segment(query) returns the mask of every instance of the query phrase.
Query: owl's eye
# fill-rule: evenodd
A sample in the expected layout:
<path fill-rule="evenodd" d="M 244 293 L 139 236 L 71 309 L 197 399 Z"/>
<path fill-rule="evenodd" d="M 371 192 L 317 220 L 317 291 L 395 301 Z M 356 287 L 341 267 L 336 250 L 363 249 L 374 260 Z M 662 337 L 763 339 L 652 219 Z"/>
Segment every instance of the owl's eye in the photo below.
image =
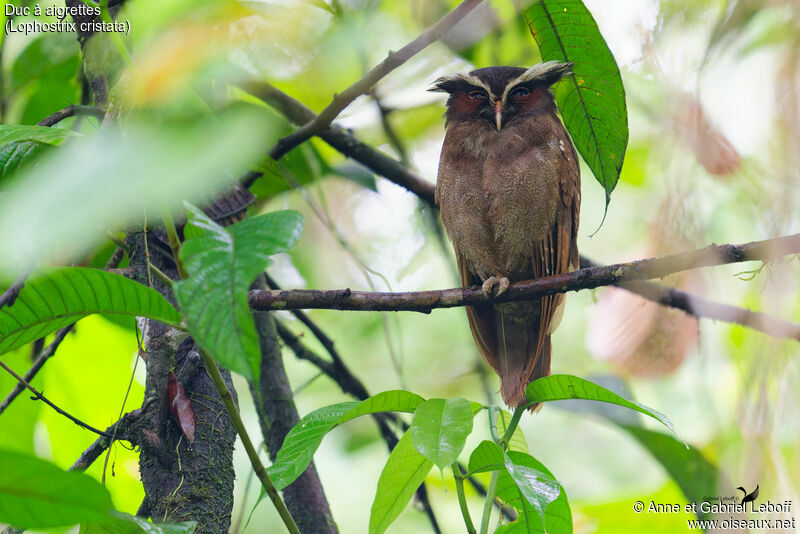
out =
<path fill-rule="evenodd" d="M 517 87 L 510 92 L 510 95 L 514 97 L 522 97 L 526 96 L 530 94 L 530 90 L 528 88 L 524 87 Z"/>
<path fill-rule="evenodd" d="M 482 100 L 487 98 L 487 94 L 482 91 L 475 90 L 470 92 L 469 92 L 468 96 L 472 99 Z"/>

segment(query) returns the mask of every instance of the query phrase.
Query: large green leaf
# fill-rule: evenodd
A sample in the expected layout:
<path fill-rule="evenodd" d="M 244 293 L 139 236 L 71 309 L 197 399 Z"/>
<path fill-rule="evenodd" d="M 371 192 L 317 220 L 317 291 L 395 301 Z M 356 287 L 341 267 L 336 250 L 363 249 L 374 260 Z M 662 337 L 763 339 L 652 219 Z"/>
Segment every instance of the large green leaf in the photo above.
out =
<path fill-rule="evenodd" d="M 433 466 L 432 462 L 423 456 L 415 449 L 410 433 L 406 432 L 392 451 L 379 477 L 375 498 L 370 511 L 369 534 L 382 534 L 400 514 L 406 506 Z"/>
<path fill-rule="evenodd" d="M 619 405 L 652 417 L 663 424 L 680 438 L 672 423 L 667 416 L 655 410 L 634 402 L 627 400 L 613 392 L 590 381 L 571 375 L 552 375 L 535 380 L 528 385 L 526 392 L 526 396 L 529 401 L 535 403 L 569 399 L 582 399 L 602 402 Z"/>
<path fill-rule="evenodd" d="M 379 393 L 361 402 L 345 402 L 321 408 L 303 417 L 287 435 L 274 463 L 268 470 L 273 483 L 278 489 L 282 489 L 290 484 L 305 471 L 324 436 L 335 427 L 356 417 L 368 414 L 393 411 L 412 413 L 425 400 L 418 395 L 403 390 L 393 390 Z"/>
<path fill-rule="evenodd" d="M 72 135 L 78 135 L 74 131 L 66 129 L 27 125 L 0 125 L 0 145 L 14 142 L 25 141 L 33 141 L 41 143 L 55 144 Z"/>
<path fill-rule="evenodd" d="M 249 287 L 258 274 L 265 268 L 271 255 L 284 251 L 292 246 L 302 232 L 303 218 L 298 212 L 288 210 L 275 212 L 244 220 L 226 228 L 220 226 L 198 209 L 188 204 L 189 220 L 185 232 L 187 239 L 181 248 L 180 256 L 189 277 L 175 284 L 175 294 L 192 336 L 198 344 L 224 366 L 254 381 L 258 380 L 260 365 L 260 351 L 258 338 L 247 298 Z"/>
<path fill-rule="evenodd" d="M 440 468 L 448 466 L 457 460 L 473 427 L 473 414 L 470 402 L 462 398 L 453 399 L 431 399 L 424 402 L 416 408 L 412 424 L 409 431 L 415 448 L 421 454 Z"/>
<path fill-rule="evenodd" d="M 469 473 L 477 473 L 491 471 L 499 471 L 496 494 L 502 501 L 514 507 L 520 513 L 519 520 L 504 527 L 501 532 L 528 533 L 572 534 L 571 514 L 566 493 L 549 470 L 534 458 L 526 453 L 511 451 L 506 454 L 496 443 L 484 440 L 471 454 L 469 462 Z"/>
<path fill-rule="evenodd" d="M 555 85 L 554 93 L 565 124 L 579 152 L 606 192 L 606 205 L 619 178 L 629 135 L 625 94 L 619 69 L 591 14 L 581 0 L 536 0 L 525 10 L 525 18 L 538 45 L 543 61 L 554 60 L 574 63 L 573 74 Z"/>
<path fill-rule="evenodd" d="M 117 314 L 148 317 L 172 325 L 180 324 L 181 316 L 164 297 L 154 290 L 121 276 L 96 269 L 75 267 L 66 267 L 49 270 L 27 281 L 13 305 L 0 309 L 0 355 L 46 335 L 85 316 L 96 313 Z"/>
<path fill-rule="evenodd" d="M 101 484 L 84 473 L 63 471 L 51 463 L 32 457 L 8 451 L 0 451 L 0 522 L 27 529 L 38 529 L 72 525 L 83 521 L 102 521 L 107 517 L 113 506 L 109 493 Z"/>

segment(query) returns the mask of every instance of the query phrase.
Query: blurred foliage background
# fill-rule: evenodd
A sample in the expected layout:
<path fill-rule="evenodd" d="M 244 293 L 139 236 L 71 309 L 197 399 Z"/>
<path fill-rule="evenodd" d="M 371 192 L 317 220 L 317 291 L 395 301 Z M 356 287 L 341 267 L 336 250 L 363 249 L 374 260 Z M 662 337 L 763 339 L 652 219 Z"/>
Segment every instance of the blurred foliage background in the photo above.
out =
<path fill-rule="evenodd" d="M 128 0 L 115 18 L 131 22 L 130 36 L 101 35 L 89 42 L 85 56 L 110 73 L 114 112 L 137 129 L 105 142 L 104 157 L 92 143 L 104 135 L 93 118 L 69 118 L 58 125 L 86 136 L 31 164 L 25 179 L 41 179 L 37 196 L 18 206 L 21 180 L 8 182 L 17 211 L 0 219 L 5 258 L 12 266 L 21 243 L 37 242 L 61 262 L 102 266 L 114 248 L 104 242 L 105 225 L 141 217 L 142 205 L 122 202 L 168 180 L 168 199 L 194 188 L 199 196 L 210 194 L 219 175 L 234 176 L 259 162 L 290 125 L 275 111 L 226 85 L 249 79 L 266 80 L 316 111 L 393 50 L 397 50 L 456 5 L 456 1 L 400 0 L 233 1 Z M 800 220 L 800 6 L 797 0 L 585 0 L 620 65 L 628 99 L 630 142 L 621 177 L 602 227 L 604 193 L 584 166 L 579 249 L 602 264 L 665 254 L 712 243 L 739 243 L 797 232 Z M 760 487 L 763 500 L 800 502 L 800 368 L 797 342 L 777 340 L 745 328 L 689 318 L 613 288 L 570 294 L 564 320 L 554 339 L 553 372 L 614 379 L 617 388 L 629 388 L 635 399 L 668 414 L 684 438 L 715 463 L 732 486 Z M 284 287 L 416 290 L 458 286 L 452 251 L 433 214 L 415 196 L 346 159 L 316 138 L 281 160 L 282 177 L 269 174 L 256 183 L 254 213 L 292 207 L 307 216 L 304 235 L 290 254 L 279 257 L 268 272 Z M 527 66 L 540 60 L 535 45 L 512 0 L 487 0 L 452 32 L 382 80 L 371 96 L 358 99 L 339 118 L 340 125 L 434 181 L 443 134 L 443 97 L 425 91 L 440 74 L 499 64 Z M 521 422 L 532 453 L 560 479 L 571 500 L 576 533 L 685 532 L 688 514 L 634 514 L 632 502 L 686 503 L 678 486 L 637 442 L 609 422 L 549 406 Z M 402 387 L 428 397 L 459 397 L 498 403 L 496 378 L 479 358 L 462 309 L 446 309 L 429 314 L 309 311 L 371 393 Z M 102 429 L 117 419 L 136 356 L 134 326 L 97 317 L 82 320 L 32 384 L 76 416 Z M 81 99 L 80 49 L 73 33 L 7 34 L 2 41 L 2 122 L 32 124 Z M 376 482 L 387 452 L 372 421 L 358 420 L 334 431 L 323 443 L 315 460 L 341 532 L 365 532 Z M 800 322 L 800 264 L 796 257 L 767 265 L 743 264 L 698 270 L 668 278 L 667 283 L 711 298 Z M 0 445 L 70 466 L 95 437 L 22 395 L 1 417 Z M 262 532 L 280 528 L 275 510 L 263 503 L 244 527 L 259 490 L 243 451 L 236 450 L 238 480 L 232 532 Z M 301 415 L 326 404 L 347 400 L 333 383 L 285 349 L 285 361 Z M 136 454 L 117 443 L 111 451 L 106 482 L 118 509 L 134 513 L 142 499 Z M 427 482 L 432 503 L 445 532 L 460 531 L 461 520 L 451 482 L 432 472 Z M 408 508 L 389 531 L 418 533 L 429 529 L 424 513 Z M 141 405 L 144 373 L 139 366 L 125 410 Z M 30 365 L 30 346 L 3 358 L 21 373 Z M 55 195 L 45 176 L 65 180 L 54 168 L 69 176 L 72 194 Z M 251 431 L 258 427 L 250 398 L 239 396 Z M 472 446 L 488 436 L 484 413 L 477 420 Z M 289 313 L 277 313 L 295 333 L 306 331 Z M 0 393 L 7 394 L 15 381 L 0 374 Z M 321 355 L 325 351 L 308 333 L 302 340 Z M 130 63 L 118 54 L 120 43 L 133 52 Z M 98 461 L 88 472 L 99 478 L 104 467 Z M 14 163 L 11 154 L 0 154 L 4 167 Z M 223 119 L 209 119 L 212 110 L 222 110 Z M 477 511 L 481 499 L 471 494 L 470 503 Z"/>

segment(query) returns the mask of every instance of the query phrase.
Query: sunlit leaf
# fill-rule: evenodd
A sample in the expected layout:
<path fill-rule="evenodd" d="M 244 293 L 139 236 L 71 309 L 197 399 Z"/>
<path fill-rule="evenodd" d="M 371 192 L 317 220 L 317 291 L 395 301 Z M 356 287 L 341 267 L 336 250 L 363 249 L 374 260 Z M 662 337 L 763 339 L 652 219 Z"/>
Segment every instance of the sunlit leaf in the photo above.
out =
<path fill-rule="evenodd" d="M 406 432 L 392 451 L 379 477 L 375 498 L 370 511 L 369 534 L 382 534 L 400 514 L 406 506 L 433 466 L 432 462 L 420 454 L 414 447 L 410 433 Z"/>
<path fill-rule="evenodd" d="M 289 210 L 275 212 L 243 220 L 224 229 L 194 206 L 188 205 L 189 219 L 185 232 L 187 239 L 181 247 L 180 256 L 189 277 L 174 285 L 175 294 L 192 336 L 198 344 L 224 366 L 257 382 L 260 366 L 260 349 L 254 321 L 248 304 L 247 295 L 251 283 L 270 261 L 270 256 L 289 249 L 298 238 L 303 226 L 303 217 L 297 212 Z"/>
<path fill-rule="evenodd" d="M 552 375 L 535 380 L 528 385 L 526 396 L 529 402 L 536 403 L 568 399 L 582 399 L 602 402 L 619 405 L 652 417 L 663 424 L 681 439 L 669 418 L 657 411 L 637 403 L 627 400 L 613 392 L 590 381 L 571 375 Z"/>
<path fill-rule="evenodd" d="M 413 420 L 409 432 L 416 450 L 425 457 L 441 468 L 448 466 L 455 462 L 463 449 L 467 436 L 471 433 L 473 426 L 473 415 L 469 401 L 461 398 L 453 399 L 431 399 L 424 402 L 416 408 Z"/>
<path fill-rule="evenodd" d="M 71 525 L 85 521 L 102 521 L 113 508 L 109 493 L 101 484 L 85 474 L 77 472 L 65 472 L 49 462 L 9 451 L 0 451 L 0 522 L 27 529 L 38 529 Z"/>
<path fill-rule="evenodd" d="M 287 435 L 274 463 L 268 470 L 276 488 L 282 489 L 293 482 L 308 466 L 324 436 L 335 427 L 356 417 L 368 414 L 393 411 L 412 413 L 425 400 L 418 395 L 405 391 L 397 390 L 379 393 L 361 402 L 345 402 L 320 408 L 302 418 Z"/>
<path fill-rule="evenodd" d="M 164 297 L 154 290 L 121 276 L 96 269 L 73 267 L 65 267 L 47 271 L 27 281 L 13 305 L 0 308 L 0 355 L 44 336 L 81 318 L 94 313 L 117 314 L 148 317 L 172 325 L 180 324 L 181 316 Z"/>
<path fill-rule="evenodd" d="M 629 134 L 625 94 L 618 66 L 591 14 L 581 0 L 535 0 L 525 11 L 526 20 L 539 47 L 543 61 L 555 60 L 574 63 L 573 74 L 554 85 L 554 94 L 565 125 L 578 151 L 606 192 L 606 204 L 617 183 L 622 166 Z"/>

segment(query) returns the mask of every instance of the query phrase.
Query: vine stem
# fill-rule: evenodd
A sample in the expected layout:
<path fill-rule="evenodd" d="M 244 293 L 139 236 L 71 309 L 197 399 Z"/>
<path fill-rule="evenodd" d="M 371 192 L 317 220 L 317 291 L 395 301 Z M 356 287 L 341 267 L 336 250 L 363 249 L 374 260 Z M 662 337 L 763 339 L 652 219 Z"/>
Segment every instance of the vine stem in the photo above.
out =
<path fill-rule="evenodd" d="M 248 434 L 231 394 L 220 373 L 215 360 L 201 348 L 200 352 L 208 373 L 218 390 L 228 413 L 238 433 L 256 475 L 260 480 L 265 491 L 273 503 L 290 534 L 300 534 L 298 527 L 272 482 Z"/>
<path fill-rule="evenodd" d="M 518 406 L 515 410 L 503 436 L 497 439 L 496 424 L 493 418 L 492 410 L 490 410 L 490 426 L 493 430 L 492 433 L 496 443 L 504 452 L 508 449 L 508 444 L 516 429 L 523 414 L 530 404 Z M 488 534 L 488 528 L 495 497 L 497 483 L 499 476 L 499 469 L 492 472 L 490 483 L 487 492 L 482 517 L 480 534 Z"/>
<path fill-rule="evenodd" d="M 480 534 L 488 534 L 488 528 L 494 501 L 499 474 L 499 470 L 492 471 L 490 482 L 487 492 L 481 521 Z"/>
<path fill-rule="evenodd" d="M 452 467 L 456 488 L 459 503 L 468 534 L 477 534 L 468 509 L 464 490 L 463 479 L 464 477 L 458 462 L 453 462 Z"/>

